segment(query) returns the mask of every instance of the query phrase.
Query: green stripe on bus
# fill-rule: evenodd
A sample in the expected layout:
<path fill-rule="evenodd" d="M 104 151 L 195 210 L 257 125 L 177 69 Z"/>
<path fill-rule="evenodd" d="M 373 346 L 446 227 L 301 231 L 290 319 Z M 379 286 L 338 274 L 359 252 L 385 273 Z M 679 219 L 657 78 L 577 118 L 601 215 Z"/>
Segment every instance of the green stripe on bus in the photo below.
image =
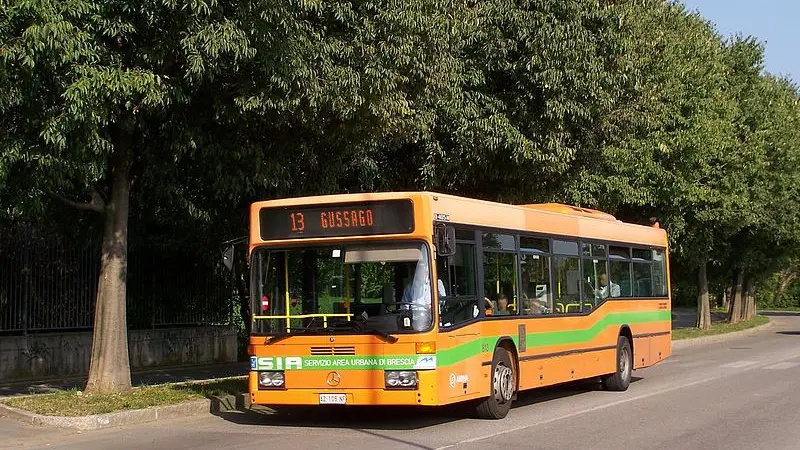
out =
<path fill-rule="evenodd" d="M 251 370 L 425 370 L 446 367 L 484 353 L 484 349 L 492 352 L 497 341 L 502 336 L 483 336 L 450 349 L 440 350 L 434 355 L 328 356 L 251 356 Z M 588 329 L 583 329 L 548 332 L 535 332 L 526 334 L 526 349 L 556 345 L 588 343 L 609 326 L 619 326 L 623 324 L 662 322 L 671 320 L 670 311 L 650 311 L 648 312 L 609 313 Z M 519 338 L 517 334 L 509 334 L 515 345 L 519 347 Z"/>
<path fill-rule="evenodd" d="M 251 356 L 251 370 L 263 370 L 267 371 L 276 370 L 330 371 L 335 370 L 428 370 L 436 368 L 436 355 L 418 355 L 343 356 Z"/>
<path fill-rule="evenodd" d="M 591 327 L 587 329 L 582 329 L 547 332 L 535 332 L 526 334 L 526 349 L 555 345 L 578 344 L 589 342 L 610 326 L 619 326 L 625 324 L 649 323 L 656 322 L 671 321 L 671 312 L 666 310 L 658 311 L 617 313 L 609 313 Z M 446 350 L 437 351 L 437 367 L 445 367 L 470 358 L 479 354 L 484 353 L 483 349 L 489 348 L 492 352 L 499 336 L 491 336 L 489 337 L 482 337 Z M 510 335 L 516 345 L 519 345 L 517 333 Z"/>

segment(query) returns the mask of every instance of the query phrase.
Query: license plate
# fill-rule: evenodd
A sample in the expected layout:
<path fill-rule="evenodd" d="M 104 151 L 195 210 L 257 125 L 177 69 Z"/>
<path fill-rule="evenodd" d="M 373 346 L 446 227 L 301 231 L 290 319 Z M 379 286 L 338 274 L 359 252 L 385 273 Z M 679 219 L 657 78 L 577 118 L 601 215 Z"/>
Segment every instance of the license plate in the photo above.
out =
<path fill-rule="evenodd" d="M 319 394 L 319 404 L 346 404 L 346 394 Z"/>

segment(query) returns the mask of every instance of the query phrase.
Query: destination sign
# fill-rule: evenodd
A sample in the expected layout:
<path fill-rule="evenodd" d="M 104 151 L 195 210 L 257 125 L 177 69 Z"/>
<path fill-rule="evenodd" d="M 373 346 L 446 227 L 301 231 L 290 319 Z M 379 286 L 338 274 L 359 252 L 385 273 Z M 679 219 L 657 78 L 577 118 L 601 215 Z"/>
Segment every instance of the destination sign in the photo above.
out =
<path fill-rule="evenodd" d="M 376 202 L 364 202 L 341 204 L 262 208 L 259 213 L 261 239 L 267 240 L 299 238 L 411 233 L 414 229 L 412 204 L 410 200 L 392 200 Z"/>

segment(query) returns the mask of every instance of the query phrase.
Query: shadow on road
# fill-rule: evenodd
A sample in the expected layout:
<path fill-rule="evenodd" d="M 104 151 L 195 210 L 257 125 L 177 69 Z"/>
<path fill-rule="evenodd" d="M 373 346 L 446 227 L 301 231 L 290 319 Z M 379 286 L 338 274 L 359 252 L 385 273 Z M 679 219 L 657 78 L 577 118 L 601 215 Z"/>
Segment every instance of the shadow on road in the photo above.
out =
<path fill-rule="evenodd" d="M 337 428 L 371 430 L 412 430 L 441 424 L 465 418 L 465 413 L 452 406 L 427 408 L 375 406 L 305 406 L 268 408 L 260 406 L 254 406 L 245 411 L 223 412 L 216 413 L 219 417 L 234 423 L 246 425 L 260 425 L 309 428 Z"/>
<path fill-rule="evenodd" d="M 475 401 L 438 407 L 356 406 L 304 406 L 267 408 L 258 405 L 244 411 L 224 412 L 214 413 L 227 421 L 243 425 L 250 425 L 310 428 L 340 428 L 354 430 L 422 448 L 426 447 L 373 433 L 379 431 L 402 430 L 415 430 L 465 419 L 474 419 Z M 513 405 L 516 408 L 545 403 L 601 389 L 600 383 L 594 380 L 583 380 L 547 388 L 536 389 L 520 393 Z M 639 382 L 640 377 L 633 377 L 631 383 Z"/>
<path fill-rule="evenodd" d="M 779 331 L 775 333 L 777 334 L 784 335 L 796 336 L 800 336 L 800 331 Z"/>

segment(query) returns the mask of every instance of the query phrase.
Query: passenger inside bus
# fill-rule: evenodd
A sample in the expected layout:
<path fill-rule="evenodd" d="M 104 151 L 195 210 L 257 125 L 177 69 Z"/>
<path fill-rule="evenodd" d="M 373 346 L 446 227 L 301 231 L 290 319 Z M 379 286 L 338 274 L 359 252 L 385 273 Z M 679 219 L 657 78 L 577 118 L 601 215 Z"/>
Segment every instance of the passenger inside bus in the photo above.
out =
<path fill-rule="evenodd" d="M 603 300 L 609 297 L 620 297 L 620 286 L 612 281 L 609 281 L 607 274 L 603 273 L 598 276 L 600 287 L 596 293 L 599 299 Z"/>
<path fill-rule="evenodd" d="M 484 298 L 485 304 L 485 316 L 489 316 L 493 315 L 494 311 L 494 306 L 491 300 L 487 297 Z"/>
<path fill-rule="evenodd" d="M 535 315 L 546 314 L 552 312 L 552 303 L 548 286 L 550 282 L 532 282 L 530 274 L 526 271 L 522 271 L 522 300 L 523 314 L 530 315 Z"/>
<path fill-rule="evenodd" d="M 497 298 L 497 308 L 495 312 L 494 310 L 494 315 L 501 316 L 510 315 L 511 313 L 508 308 L 508 300 L 505 294 L 500 293 Z"/>

